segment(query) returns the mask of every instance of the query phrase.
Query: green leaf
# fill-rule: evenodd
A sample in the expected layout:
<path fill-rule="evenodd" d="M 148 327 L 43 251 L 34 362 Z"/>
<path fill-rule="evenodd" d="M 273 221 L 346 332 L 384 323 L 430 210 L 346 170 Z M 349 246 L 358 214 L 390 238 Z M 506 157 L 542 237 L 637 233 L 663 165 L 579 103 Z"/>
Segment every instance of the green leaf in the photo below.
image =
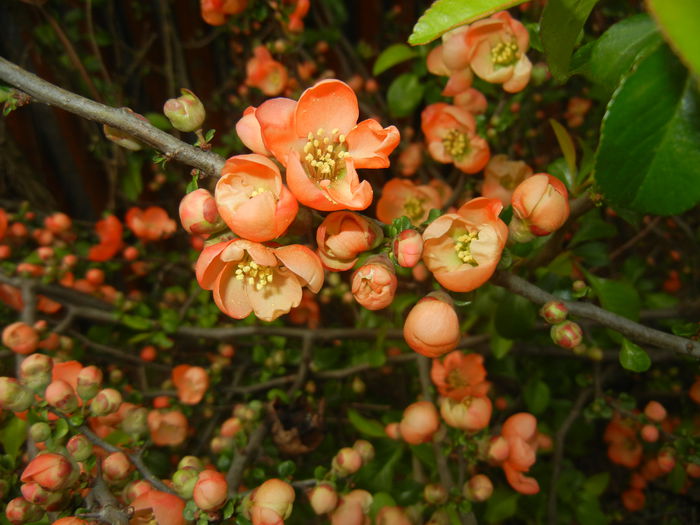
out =
<path fill-rule="evenodd" d="M 698 30 L 697 24 L 700 19 L 700 3 L 696 0 L 648 0 L 647 6 L 661 28 L 666 38 L 674 49 L 686 64 L 694 71 L 696 75 L 700 74 L 700 41 L 697 34 Z"/>
<path fill-rule="evenodd" d="M 137 200 L 143 188 L 141 171 L 142 165 L 142 158 L 137 155 L 133 154 L 127 156 L 127 168 L 120 180 L 120 189 L 126 199 L 130 201 L 134 201 Z"/>
<path fill-rule="evenodd" d="M 602 193 L 613 205 L 642 212 L 664 215 L 681 213 L 695 205 L 700 199 L 700 172 L 697 168 L 700 164 L 700 99 L 688 72 L 667 46 L 662 45 L 638 62 L 636 70 L 624 80 L 609 103 L 601 130 L 601 137 L 596 160 L 596 180 Z"/>
<path fill-rule="evenodd" d="M 5 453 L 15 458 L 18 454 L 27 437 L 27 422 L 15 416 L 10 419 L 0 430 L 0 442 L 4 449 Z"/>
<path fill-rule="evenodd" d="M 494 13 L 522 3 L 527 0 L 472 0 L 468 1 L 460 0 L 436 0 L 417 21 L 408 40 L 409 44 L 414 45 L 426 44 L 436 39 L 449 30 L 472 22 L 490 15 Z"/>
<path fill-rule="evenodd" d="M 391 495 L 386 492 L 380 492 L 373 494 L 372 502 L 370 508 L 370 517 L 376 517 L 377 513 L 384 507 L 391 506 L 396 506 L 396 501 Z"/>
<path fill-rule="evenodd" d="M 396 78 L 389 87 L 387 93 L 387 100 L 390 114 L 394 117 L 403 117 L 411 114 L 421 101 L 424 92 L 425 86 L 415 74 L 409 73 L 405 73 Z"/>
<path fill-rule="evenodd" d="M 496 359 L 501 359 L 506 356 L 514 344 L 513 340 L 501 337 L 497 334 L 492 334 L 490 339 L 490 343 L 491 351 L 493 355 Z"/>
<path fill-rule="evenodd" d="M 523 393 L 526 404 L 530 412 L 536 415 L 540 414 L 548 407 L 550 400 L 550 390 L 548 385 L 544 382 L 540 380 L 535 381 L 531 381 L 526 385 Z"/>
<path fill-rule="evenodd" d="M 166 116 L 160 113 L 149 112 L 144 114 L 145 117 L 149 122 L 151 124 L 157 128 L 164 131 L 168 131 L 172 129 L 172 125 Z"/>
<path fill-rule="evenodd" d="M 125 315 L 120 319 L 126 326 L 135 330 L 140 331 L 148 330 L 151 326 L 151 320 L 147 319 L 137 316 L 131 315 Z"/>
<path fill-rule="evenodd" d="M 386 437 L 386 433 L 384 431 L 384 426 L 377 421 L 365 418 L 356 411 L 350 408 L 347 413 L 350 423 L 360 432 L 372 437 Z"/>
<path fill-rule="evenodd" d="M 646 14 L 640 14 L 623 20 L 612 26 L 598 39 L 579 49 L 574 56 L 573 62 L 579 64 L 572 73 L 580 73 L 603 89 L 604 94 L 610 97 L 623 76 L 628 73 L 638 55 L 652 46 L 658 45 L 661 37 L 655 24 Z"/>
<path fill-rule="evenodd" d="M 635 372 L 645 372 L 651 367 L 651 361 L 648 355 L 644 349 L 626 339 L 623 338 L 622 343 L 622 348 L 619 354 L 619 360 L 622 366 L 626 369 Z"/>
<path fill-rule="evenodd" d="M 192 179 L 188 184 L 186 188 L 186 193 L 190 193 L 198 189 L 198 175 L 193 175 Z"/>
<path fill-rule="evenodd" d="M 625 282 L 597 277 L 585 271 L 586 278 L 598 297 L 603 308 L 607 310 L 628 318 L 635 321 L 639 319 L 639 313 L 641 306 L 641 299 L 636 289 L 631 285 Z"/>
<path fill-rule="evenodd" d="M 536 319 L 536 310 L 534 305 L 527 299 L 519 295 L 509 293 L 499 302 L 497 308 L 494 319 L 496 330 L 500 336 L 509 339 L 517 339 L 528 335 L 533 329 Z"/>
<path fill-rule="evenodd" d="M 600 496 L 605 490 L 609 482 L 610 478 L 610 472 L 602 472 L 591 476 L 585 481 L 583 486 L 584 490 L 592 495 L 596 496 Z"/>
<path fill-rule="evenodd" d="M 499 523 L 511 517 L 516 513 L 518 504 L 519 494 L 503 487 L 496 488 L 491 497 L 487 502 L 486 510 L 484 516 L 484 520 L 488 523 Z"/>
<path fill-rule="evenodd" d="M 67 434 L 69 430 L 68 422 L 65 419 L 61 418 L 56 421 L 55 427 L 52 438 L 55 440 L 59 440 Z"/>
<path fill-rule="evenodd" d="M 390 46 L 383 51 L 377 58 L 373 67 L 372 74 L 376 76 L 380 74 L 393 66 L 417 56 L 417 53 L 411 48 L 405 44 L 399 43 Z"/>
<path fill-rule="evenodd" d="M 586 21 L 597 0 L 549 0 L 543 11 L 540 23 L 540 34 L 543 47 L 551 73 L 558 81 L 564 81 L 570 74 L 569 68 L 574 47 Z"/>
<path fill-rule="evenodd" d="M 288 478 L 292 476 L 296 470 L 296 466 L 294 462 L 290 460 L 287 460 L 280 463 L 277 468 L 279 476 L 282 478 Z"/>
<path fill-rule="evenodd" d="M 569 174 L 572 178 L 568 185 L 570 189 L 576 177 L 576 149 L 572 138 L 567 129 L 554 119 L 549 119 L 550 124 L 552 127 L 567 165 Z"/>

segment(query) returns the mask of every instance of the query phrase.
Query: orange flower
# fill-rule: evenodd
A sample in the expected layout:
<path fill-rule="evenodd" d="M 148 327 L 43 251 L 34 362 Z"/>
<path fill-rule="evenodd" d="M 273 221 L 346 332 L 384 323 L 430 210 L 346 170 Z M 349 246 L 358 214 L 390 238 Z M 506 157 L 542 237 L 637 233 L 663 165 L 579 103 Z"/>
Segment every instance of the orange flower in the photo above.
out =
<path fill-rule="evenodd" d="M 535 479 L 524 475 L 536 461 L 537 441 L 537 419 L 531 414 L 522 412 L 512 415 L 505 421 L 502 430 L 502 435 L 508 443 L 508 456 L 502 466 L 507 479 L 512 488 L 521 493 L 531 495 L 539 492 L 539 484 Z"/>
<path fill-rule="evenodd" d="M 643 452 L 643 448 L 637 437 L 637 425 L 630 419 L 623 419 L 618 412 L 613 416 L 606 428 L 603 438 L 608 444 L 607 455 L 612 462 L 626 467 L 631 469 L 635 468 L 640 464 Z"/>
<path fill-rule="evenodd" d="M 220 215 L 232 231 L 242 238 L 257 242 L 272 240 L 282 235 L 294 219 L 299 208 L 296 199 L 282 182 L 281 174 L 276 164 L 266 157 L 258 154 L 236 156 L 228 159 L 222 171 L 222 176 L 217 183 L 215 193 L 216 204 Z"/>
<path fill-rule="evenodd" d="M 448 425 L 469 432 L 476 432 L 485 428 L 488 426 L 492 412 L 492 403 L 488 397 L 478 397 L 468 396 L 458 400 L 444 397 L 440 398 L 440 414 Z"/>
<path fill-rule="evenodd" d="M 206 371 L 202 367 L 183 364 L 175 367 L 172 371 L 172 380 L 177 390 L 178 397 L 182 403 L 193 405 L 199 403 L 209 386 L 209 378 Z"/>
<path fill-rule="evenodd" d="M 219 26 L 225 24 L 227 16 L 240 13 L 247 7 L 247 0 L 200 0 L 201 15 L 204 21 L 209 24 L 215 26 Z"/>
<path fill-rule="evenodd" d="M 393 264 L 385 254 L 370 256 L 361 267 L 354 272 L 351 279 L 352 283 L 351 288 L 353 296 L 358 303 L 370 310 L 378 310 L 388 307 L 393 301 L 398 283 Z"/>
<path fill-rule="evenodd" d="M 466 110 L 459 107 L 440 102 L 427 106 L 421 114 L 421 127 L 426 138 L 429 154 L 437 161 L 443 163 L 454 163 L 455 167 L 466 173 L 477 173 L 487 164 L 490 154 L 488 143 L 481 137 L 476 134 L 476 122 L 472 114 Z"/>
<path fill-rule="evenodd" d="M 410 405 L 404 410 L 402 419 L 399 425 L 400 434 L 402 439 L 410 444 L 416 445 L 430 441 L 435 433 L 438 429 L 440 424 L 438 413 L 433 403 L 426 401 L 420 401 Z"/>
<path fill-rule="evenodd" d="M 403 216 L 408 217 L 413 225 L 417 226 L 426 220 L 431 209 L 440 209 L 441 199 L 437 189 L 427 185 L 416 186 L 412 181 L 403 179 L 393 178 L 385 185 L 382 191 L 382 195 L 378 201 L 376 213 L 379 220 L 385 223 L 389 224 L 396 218 Z"/>
<path fill-rule="evenodd" d="M 100 240 L 99 244 L 90 248 L 88 254 L 88 260 L 101 262 L 109 260 L 120 251 L 123 245 L 122 239 L 123 231 L 123 225 L 115 215 L 110 215 L 96 223 L 95 229 Z"/>
<path fill-rule="evenodd" d="M 185 502 L 180 497 L 152 489 L 136 498 L 131 504 L 135 512 L 133 516 L 129 521 L 130 525 L 146 525 L 154 522 L 171 525 L 185 525 L 184 513 Z"/>
<path fill-rule="evenodd" d="M 484 171 L 484 181 L 482 189 L 482 196 L 493 199 L 499 199 L 506 208 L 511 202 L 511 198 L 514 190 L 519 184 L 532 175 L 533 170 L 525 162 L 509 160 L 506 155 L 500 154 L 492 157 Z"/>
<path fill-rule="evenodd" d="M 145 242 L 150 241 L 155 241 L 167 238 L 175 232 L 177 227 L 175 221 L 169 218 L 167 213 L 163 208 L 156 206 L 152 206 L 143 210 L 133 207 L 127 211 L 125 218 L 127 225 L 138 238 Z"/>
<path fill-rule="evenodd" d="M 258 46 L 253 49 L 254 56 L 246 63 L 246 85 L 260 89 L 266 95 L 271 96 L 275 96 L 281 93 L 284 89 L 286 85 L 288 76 L 285 66 L 279 62 L 273 59 L 270 53 L 265 46 Z"/>
<path fill-rule="evenodd" d="M 344 211 L 329 214 L 317 229 L 316 237 L 318 248 L 318 254 L 324 266 L 333 271 L 342 271 L 350 269 L 357 261 L 359 255 L 364 252 L 373 249 L 381 243 L 383 236 L 381 228 L 359 214 Z"/>
<path fill-rule="evenodd" d="M 237 319 L 246 318 L 252 311 L 261 320 L 272 321 L 301 303 L 302 287 L 307 286 L 314 293 L 318 292 L 323 284 L 324 276 L 321 262 L 316 254 L 303 245 L 290 245 L 277 248 L 270 248 L 263 245 L 242 239 L 235 239 L 230 241 L 221 242 L 205 248 L 201 253 L 195 267 L 198 282 L 204 289 L 213 290 L 214 299 L 217 305 L 225 314 Z"/>
<path fill-rule="evenodd" d="M 526 54 L 529 47 L 529 34 L 526 28 L 518 21 L 513 19 L 507 11 L 502 11 L 486 19 L 472 24 L 466 34 L 466 44 L 469 50 L 469 57 L 470 65 L 475 74 L 488 82 L 502 84 L 505 91 L 512 93 L 522 91 L 529 81 L 532 66 Z"/>
<path fill-rule="evenodd" d="M 292 13 L 289 18 L 288 29 L 293 32 L 299 32 L 303 31 L 304 27 L 303 19 L 307 14 L 309 10 L 310 6 L 310 0 L 297 0 L 294 11 Z"/>
<path fill-rule="evenodd" d="M 399 143 L 399 132 L 395 126 L 384 128 L 375 120 L 369 119 L 357 124 L 359 109 L 356 95 L 348 85 L 338 80 L 324 80 L 303 92 L 298 102 L 283 97 L 266 101 L 252 113 L 259 123 L 263 145 L 287 168 L 287 184 L 300 203 L 319 210 L 328 211 L 346 209 L 361 210 L 367 208 L 372 200 L 372 189 L 367 181 L 360 182 L 356 168 L 385 168 L 389 166 L 388 156 Z M 241 121 L 237 127 L 248 127 L 241 135 L 242 141 L 255 136 L 255 126 L 249 119 L 245 122 Z M 261 142 L 256 139 L 245 144 L 252 148 Z"/>
<path fill-rule="evenodd" d="M 441 285 L 452 291 L 465 292 L 476 289 L 487 281 L 495 270 L 508 236 L 508 227 L 497 217 L 503 207 L 499 200 L 480 197 L 467 202 L 455 214 L 446 214 L 433 221 L 423 233 L 424 244 L 423 261 Z"/>
<path fill-rule="evenodd" d="M 512 196 L 513 211 L 516 217 L 524 222 L 529 228 L 532 234 L 540 236 L 548 235 L 562 226 L 568 218 L 570 210 L 568 200 L 568 193 L 564 184 L 557 178 L 546 173 L 539 173 L 528 178 L 516 187 Z"/>
<path fill-rule="evenodd" d="M 147 422 L 151 439 L 155 445 L 162 446 L 176 446 L 181 444 L 185 440 L 187 432 L 188 426 L 187 418 L 180 411 L 161 412 L 157 410 L 151 410 L 147 417 Z"/>
<path fill-rule="evenodd" d="M 486 396 L 491 385 L 486 379 L 486 371 L 483 365 L 483 357 L 479 354 L 464 354 L 460 351 L 455 351 L 448 354 L 442 362 L 434 358 L 431 370 L 431 378 L 441 395 L 458 401 L 467 396 L 474 396 L 481 397 Z"/>

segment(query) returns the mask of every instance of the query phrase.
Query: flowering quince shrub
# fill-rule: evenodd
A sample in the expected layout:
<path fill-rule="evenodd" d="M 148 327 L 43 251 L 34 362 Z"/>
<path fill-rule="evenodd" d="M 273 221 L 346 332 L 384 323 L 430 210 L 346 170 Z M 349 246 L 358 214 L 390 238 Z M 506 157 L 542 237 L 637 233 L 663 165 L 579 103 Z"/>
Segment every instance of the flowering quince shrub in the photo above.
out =
<path fill-rule="evenodd" d="M 598 523 L 693 522 L 700 499 L 700 353 L 698 235 L 700 131 L 695 113 L 700 60 L 679 20 L 698 18 L 688 2 L 614 3 L 574 14 L 564 0 L 363 4 L 341 0 L 190 0 L 178 2 L 55 3 L 27 0 L 2 7 L 9 51 L 0 62 L 0 101 L 5 112 L 0 209 L 0 524 L 119 525 L 253 524 L 442 525 L 457 523 Z M 69 92 L 30 74 L 64 82 Z"/>

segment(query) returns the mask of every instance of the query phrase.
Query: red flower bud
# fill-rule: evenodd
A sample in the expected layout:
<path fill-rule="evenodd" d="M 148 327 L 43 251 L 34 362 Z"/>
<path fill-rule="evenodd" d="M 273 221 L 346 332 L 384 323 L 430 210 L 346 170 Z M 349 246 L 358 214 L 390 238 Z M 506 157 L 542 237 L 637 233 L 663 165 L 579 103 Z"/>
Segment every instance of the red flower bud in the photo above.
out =
<path fill-rule="evenodd" d="M 572 321 L 564 321 L 564 322 L 551 326 L 550 334 L 554 343 L 564 348 L 572 349 L 582 343 L 582 331 L 580 326 L 576 323 Z"/>
<path fill-rule="evenodd" d="M 27 483 L 33 481 L 37 483 L 46 490 L 53 491 L 60 491 L 69 486 L 75 481 L 74 476 L 74 468 L 70 461 L 63 455 L 54 453 L 45 453 L 37 456 L 29 463 L 23 472 L 21 477 L 21 481 Z"/>
<path fill-rule="evenodd" d="M 568 314 L 568 310 L 562 301 L 550 301 L 545 303 L 540 310 L 540 316 L 545 319 L 546 322 L 554 325 L 563 322 L 566 318 Z"/>
<path fill-rule="evenodd" d="M 408 268 L 413 268 L 421 259 L 423 251 L 423 239 L 420 233 L 412 229 L 401 231 L 394 240 L 392 248 L 395 258 L 400 266 Z"/>
<path fill-rule="evenodd" d="M 225 225 L 223 219 L 220 217 L 214 197 L 207 189 L 200 188 L 185 195 L 182 199 L 179 206 L 179 212 L 180 220 L 184 229 L 189 233 L 202 235 L 212 233 L 221 230 Z"/>
<path fill-rule="evenodd" d="M 44 511 L 36 505 L 32 504 L 22 497 L 18 497 L 8 502 L 8 503 L 5 509 L 5 515 L 12 525 L 22 525 L 22 524 L 39 520 L 44 515 Z"/>
<path fill-rule="evenodd" d="M 102 462 L 102 469 L 105 480 L 109 482 L 115 482 L 123 480 L 127 477 L 131 470 L 132 466 L 127 456 L 122 452 L 116 452 L 108 455 Z"/>

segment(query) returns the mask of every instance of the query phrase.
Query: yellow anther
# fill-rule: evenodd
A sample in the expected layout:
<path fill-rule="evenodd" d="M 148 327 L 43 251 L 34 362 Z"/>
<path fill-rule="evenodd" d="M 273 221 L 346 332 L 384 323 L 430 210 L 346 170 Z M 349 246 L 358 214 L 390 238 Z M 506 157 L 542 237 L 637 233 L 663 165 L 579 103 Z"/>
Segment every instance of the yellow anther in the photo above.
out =
<path fill-rule="evenodd" d="M 467 136 L 462 132 L 456 129 L 450 129 L 443 137 L 442 141 L 446 152 L 456 160 L 460 160 L 469 150 L 469 142 Z"/>
<path fill-rule="evenodd" d="M 338 128 L 334 128 L 331 132 L 331 135 L 335 135 L 335 134 L 339 133 L 339 129 Z"/>
<path fill-rule="evenodd" d="M 344 134 L 340 134 L 338 137 L 338 140 L 341 144 L 345 142 L 346 138 Z"/>
<path fill-rule="evenodd" d="M 455 251 L 459 259 L 463 262 L 472 266 L 478 266 L 478 263 L 473 256 L 471 252 L 471 242 L 476 239 L 478 239 L 478 232 L 471 233 L 470 231 L 457 237 L 455 241 Z"/>
<path fill-rule="evenodd" d="M 334 128 L 330 135 L 322 128 L 319 128 L 315 134 L 309 133 L 308 140 L 303 149 L 304 154 L 303 159 L 306 165 L 308 175 L 316 184 L 323 185 L 322 181 L 327 181 L 326 184 L 330 184 L 335 180 L 337 176 L 342 175 L 343 171 L 339 171 L 345 166 L 338 165 L 337 161 L 347 157 L 346 145 L 344 143 L 345 139 L 345 135 L 337 135 L 340 129 Z"/>
<path fill-rule="evenodd" d="M 323 137 L 321 136 L 325 135 L 325 130 L 323 128 L 319 128 L 316 133 L 316 135 L 319 137 Z"/>
<path fill-rule="evenodd" d="M 491 49 L 491 59 L 493 64 L 501 67 L 510 66 L 519 60 L 519 46 L 514 42 L 500 42 Z"/>

